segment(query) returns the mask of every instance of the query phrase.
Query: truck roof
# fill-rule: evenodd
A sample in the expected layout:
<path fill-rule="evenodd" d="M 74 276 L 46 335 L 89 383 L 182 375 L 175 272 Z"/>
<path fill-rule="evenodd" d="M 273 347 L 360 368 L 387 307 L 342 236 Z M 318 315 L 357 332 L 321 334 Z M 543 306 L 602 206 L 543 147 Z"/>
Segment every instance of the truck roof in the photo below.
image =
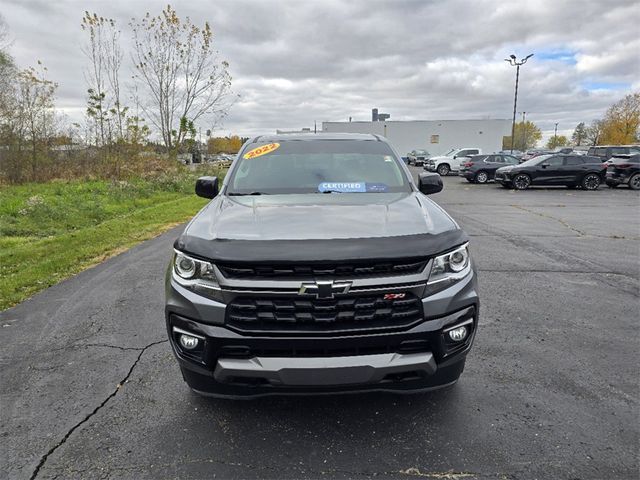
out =
<path fill-rule="evenodd" d="M 368 141 L 382 141 L 380 136 L 372 134 L 350 133 L 323 133 L 295 133 L 279 134 L 263 135 L 252 138 L 248 143 L 269 142 L 294 141 L 307 141 L 330 140 L 345 140 Z"/>

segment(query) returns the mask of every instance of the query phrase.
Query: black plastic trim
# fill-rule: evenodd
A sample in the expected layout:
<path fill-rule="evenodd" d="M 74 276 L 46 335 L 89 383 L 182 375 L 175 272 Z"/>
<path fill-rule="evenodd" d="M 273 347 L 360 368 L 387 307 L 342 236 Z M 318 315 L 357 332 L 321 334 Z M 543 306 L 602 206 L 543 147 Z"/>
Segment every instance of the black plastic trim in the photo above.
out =
<path fill-rule="evenodd" d="M 470 239 L 462 230 L 456 229 L 436 234 L 423 234 L 368 238 L 341 239 L 281 240 L 248 240 L 220 239 L 208 240 L 184 234 L 179 237 L 174 244 L 175 248 L 186 253 L 209 260 L 227 262 L 254 262 L 258 264 L 262 262 L 279 262 L 283 264 L 321 262 L 331 262 L 369 260 L 384 261 L 406 258 L 407 252 L 411 252 L 411 257 L 430 257 L 463 244 Z"/>

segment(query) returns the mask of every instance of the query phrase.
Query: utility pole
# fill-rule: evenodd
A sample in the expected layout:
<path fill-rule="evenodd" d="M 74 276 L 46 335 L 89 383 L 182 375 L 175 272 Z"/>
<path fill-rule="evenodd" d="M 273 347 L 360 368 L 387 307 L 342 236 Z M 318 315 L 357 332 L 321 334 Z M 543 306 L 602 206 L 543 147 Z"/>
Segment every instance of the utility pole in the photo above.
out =
<path fill-rule="evenodd" d="M 557 131 L 558 123 L 555 123 L 554 134 L 554 144 L 557 148 Z"/>
<path fill-rule="evenodd" d="M 533 56 L 533 54 L 530 54 L 526 57 L 520 60 L 520 62 L 517 61 L 517 57 L 513 54 L 511 54 L 509 59 L 504 59 L 511 65 L 517 67 L 516 73 L 515 90 L 514 100 L 513 117 L 512 124 L 511 147 L 511 153 L 513 153 L 514 145 L 515 127 L 515 123 L 517 103 L 518 86 L 519 78 L 519 72 L 520 66 L 525 64 L 529 58 Z"/>
<path fill-rule="evenodd" d="M 526 112 L 523 111 L 522 114 L 522 118 L 523 138 L 523 147 L 522 145 L 523 152 L 526 151 L 526 138 L 527 134 L 526 121 L 525 122 L 526 116 Z"/>

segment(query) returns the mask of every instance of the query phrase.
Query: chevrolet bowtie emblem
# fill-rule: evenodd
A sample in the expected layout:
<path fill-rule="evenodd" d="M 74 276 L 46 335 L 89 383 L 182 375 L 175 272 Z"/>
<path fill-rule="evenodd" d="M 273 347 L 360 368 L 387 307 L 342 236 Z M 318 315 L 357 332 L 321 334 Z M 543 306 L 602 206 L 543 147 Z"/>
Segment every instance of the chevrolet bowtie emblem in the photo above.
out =
<path fill-rule="evenodd" d="M 344 294 L 348 293 L 352 283 L 350 282 L 317 281 L 310 283 L 302 283 L 299 293 L 301 295 L 315 295 L 316 298 L 321 299 L 329 299 L 334 298 L 334 294 Z"/>

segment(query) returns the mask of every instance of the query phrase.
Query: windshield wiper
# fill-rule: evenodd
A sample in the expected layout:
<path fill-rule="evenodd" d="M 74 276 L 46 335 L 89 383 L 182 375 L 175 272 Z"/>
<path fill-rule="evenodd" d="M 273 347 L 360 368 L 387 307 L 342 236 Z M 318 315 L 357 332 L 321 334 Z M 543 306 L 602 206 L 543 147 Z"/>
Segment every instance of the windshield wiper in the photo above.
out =
<path fill-rule="evenodd" d="M 232 193 L 234 192 L 227 194 L 230 196 L 251 196 L 264 195 L 268 195 L 268 194 L 263 192 L 255 191 L 256 192 L 246 193 Z"/>

